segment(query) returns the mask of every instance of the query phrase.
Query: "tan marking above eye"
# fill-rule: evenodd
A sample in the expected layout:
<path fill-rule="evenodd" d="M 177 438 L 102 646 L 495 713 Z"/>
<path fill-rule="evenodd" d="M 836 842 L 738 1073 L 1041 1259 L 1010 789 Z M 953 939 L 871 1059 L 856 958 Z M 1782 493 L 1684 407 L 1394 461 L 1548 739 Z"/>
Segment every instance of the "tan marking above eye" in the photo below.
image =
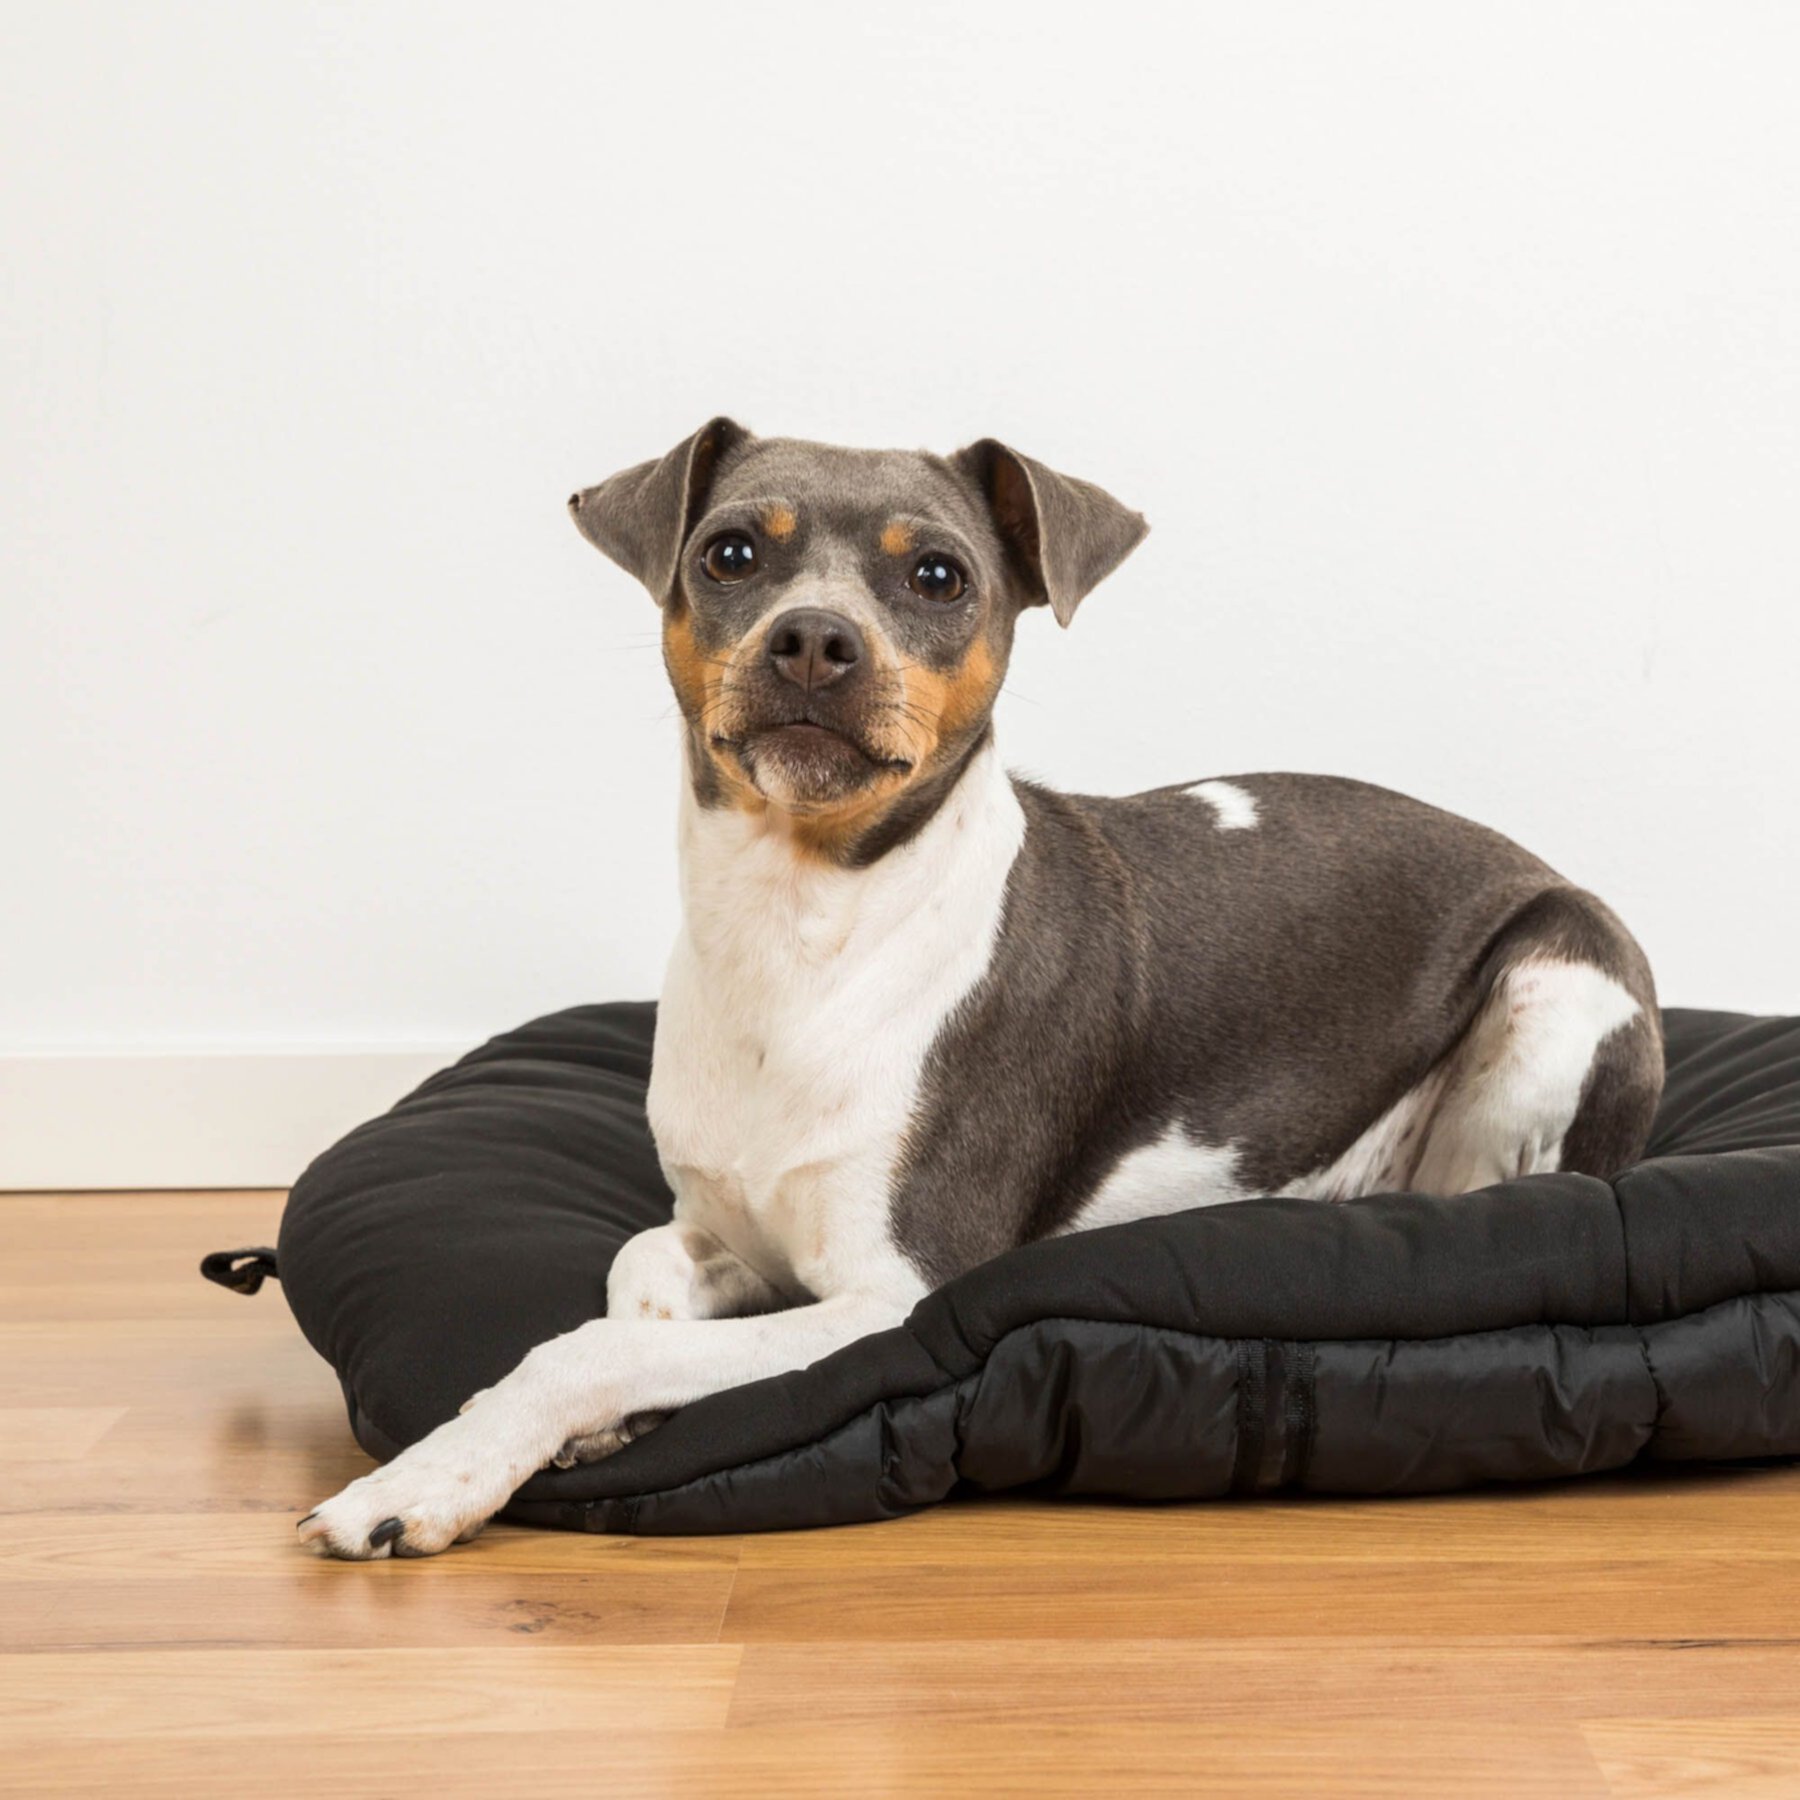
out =
<path fill-rule="evenodd" d="M 915 539 L 911 526 L 900 520 L 893 520 L 886 525 L 880 536 L 879 543 L 882 551 L 891 556 L 905 556 L 913 547 Z"/>
<path fill-rule="evenodd" d="M 767 535 L 778 541 L 783 541 L 792 536 L 797 528 L 797 516 L 793 508 L 784 504 L 778 504 L 769 508 L 764 515 L 763 526 Z"/>

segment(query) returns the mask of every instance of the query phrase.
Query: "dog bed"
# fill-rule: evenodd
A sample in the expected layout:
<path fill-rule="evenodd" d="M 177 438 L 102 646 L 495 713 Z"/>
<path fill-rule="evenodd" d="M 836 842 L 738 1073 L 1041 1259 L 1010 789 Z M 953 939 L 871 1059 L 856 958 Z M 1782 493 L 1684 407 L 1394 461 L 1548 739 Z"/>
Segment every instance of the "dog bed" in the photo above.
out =
<path fill-rule="evenodd" d="M 696 1402 L 609 1460 L 531 1478 L 505 1515 L 523 1523 L 603 1531 L 678 1533 L 784 1528 L 886 1518 L 960 1494 L 1005 1489 L 1160 1500 L 1293 1490 L 1390 1495 L 1597 1472 L 1639 1461 L 1760 1459 L 1800 1454 L 1800 1020 L 1669 1011 L 1667 1089 L 1647 1158 L 1609 1183 L 1573 1174 L 1537 1175 L 1453 1199 L 1385 1195 L 1343 1204 L 1266 1197 L 1048 1240 L 995 1259 L 923 1299 L 903 1326 L 866 1338 L 808 1368 Z M 291 1192 L 277 1251 L 219 1252 L 205 1261 L 208 1277 L 251 1293 L 277 1268 L 301 1330 L 339 1373 L 355 1438 L 380 1460 L 420 1437 L 539 1342 L 604 1311 L 607 1268 L 625 1238 L 668 1217 L 670 1204 L 643 1113 L 655 1008 L 615 1003 L 562 1011 L 493 1040 L 319 1157 Z"/>

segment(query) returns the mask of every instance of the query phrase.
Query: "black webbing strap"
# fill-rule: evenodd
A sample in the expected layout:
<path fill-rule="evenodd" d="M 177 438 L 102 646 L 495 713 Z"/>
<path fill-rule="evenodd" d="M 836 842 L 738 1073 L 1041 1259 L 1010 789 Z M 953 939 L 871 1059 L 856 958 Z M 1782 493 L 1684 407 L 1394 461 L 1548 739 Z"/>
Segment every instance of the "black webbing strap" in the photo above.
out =
<path fill-rule="evenodd" d="M 244 1295 L 255 1295 L 267 1277 L 279 1278 L 276 1250 L 272 1247 L 253 1247 L 209 1253 L 201 1261 L 200 1272 L 208 1280 Z"/>
<path fill-rule="evenodd" d="M 1237 1445 L 1230 1491 L 1239 1494 L 1266 1494 L 1297 1485 L 1304 1476 L 1311 1456 L 1316 1425 L 1316 1349 L 1311 1343 L 1244 1339 L 1237 1344 Z"/>

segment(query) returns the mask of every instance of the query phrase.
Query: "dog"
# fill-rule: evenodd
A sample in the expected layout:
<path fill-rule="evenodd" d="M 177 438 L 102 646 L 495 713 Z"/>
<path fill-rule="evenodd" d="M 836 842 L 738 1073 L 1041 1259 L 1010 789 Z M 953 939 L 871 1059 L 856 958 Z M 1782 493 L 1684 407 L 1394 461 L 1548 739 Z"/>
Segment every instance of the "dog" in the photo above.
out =
<path fill-rule="evenodd" d="M 544 1344 L 437 1430 L 306 1517 L 301 1538 L 340 1558 L 431 1554 L 475 1534 L 539 1468 L 606 1456 L 696 1398 L 799 1367 L 902 1319 L 923 1294 L 987 1258 L 1050 1235 L 1270 1193 L 1336 1201 L 1401 1189 L 1447 1195 L 1546 1170 L 1610 1175 L 1642 1151 L 1663 1079 L 1661 1027 L 1647 958 L 1611 910 L 1501 835 L 1401 795 L 1349 780 L 1294 774 L 1231 775 L 1114 799 L 1065 795 L 1008 775 L 995 750 L 993 711 L 1020 616 L 1046 606 L 1061 626 L 1144 537 L 1145 521 L 1102 490 L 989 439 L 947 457 L 763 439 L 720 417 L 667 453 L 571 498 L 577 528 L 652 593 L 686 744 L 679 838 L 683 914 L 657 1021 L 648 1111 L 675 1213 L 623 1246 L 609 1274 L 607 1315 Z"/>

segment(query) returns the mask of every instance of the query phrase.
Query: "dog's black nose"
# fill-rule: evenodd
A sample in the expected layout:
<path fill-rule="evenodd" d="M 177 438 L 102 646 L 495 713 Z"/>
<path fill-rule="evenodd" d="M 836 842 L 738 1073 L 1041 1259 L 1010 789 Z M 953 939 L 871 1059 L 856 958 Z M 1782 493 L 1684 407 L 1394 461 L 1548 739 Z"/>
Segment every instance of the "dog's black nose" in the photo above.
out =
<path fill-rule="evenodd" d="M 865 657 L 865 641 L 856 625 L 842 615 L 822 609 L 799 609 L 780 616 L 771 627 L 766 641 L 769 659 L 781 676 L 809 692 L 835 683 L 852 674 Z"/>

